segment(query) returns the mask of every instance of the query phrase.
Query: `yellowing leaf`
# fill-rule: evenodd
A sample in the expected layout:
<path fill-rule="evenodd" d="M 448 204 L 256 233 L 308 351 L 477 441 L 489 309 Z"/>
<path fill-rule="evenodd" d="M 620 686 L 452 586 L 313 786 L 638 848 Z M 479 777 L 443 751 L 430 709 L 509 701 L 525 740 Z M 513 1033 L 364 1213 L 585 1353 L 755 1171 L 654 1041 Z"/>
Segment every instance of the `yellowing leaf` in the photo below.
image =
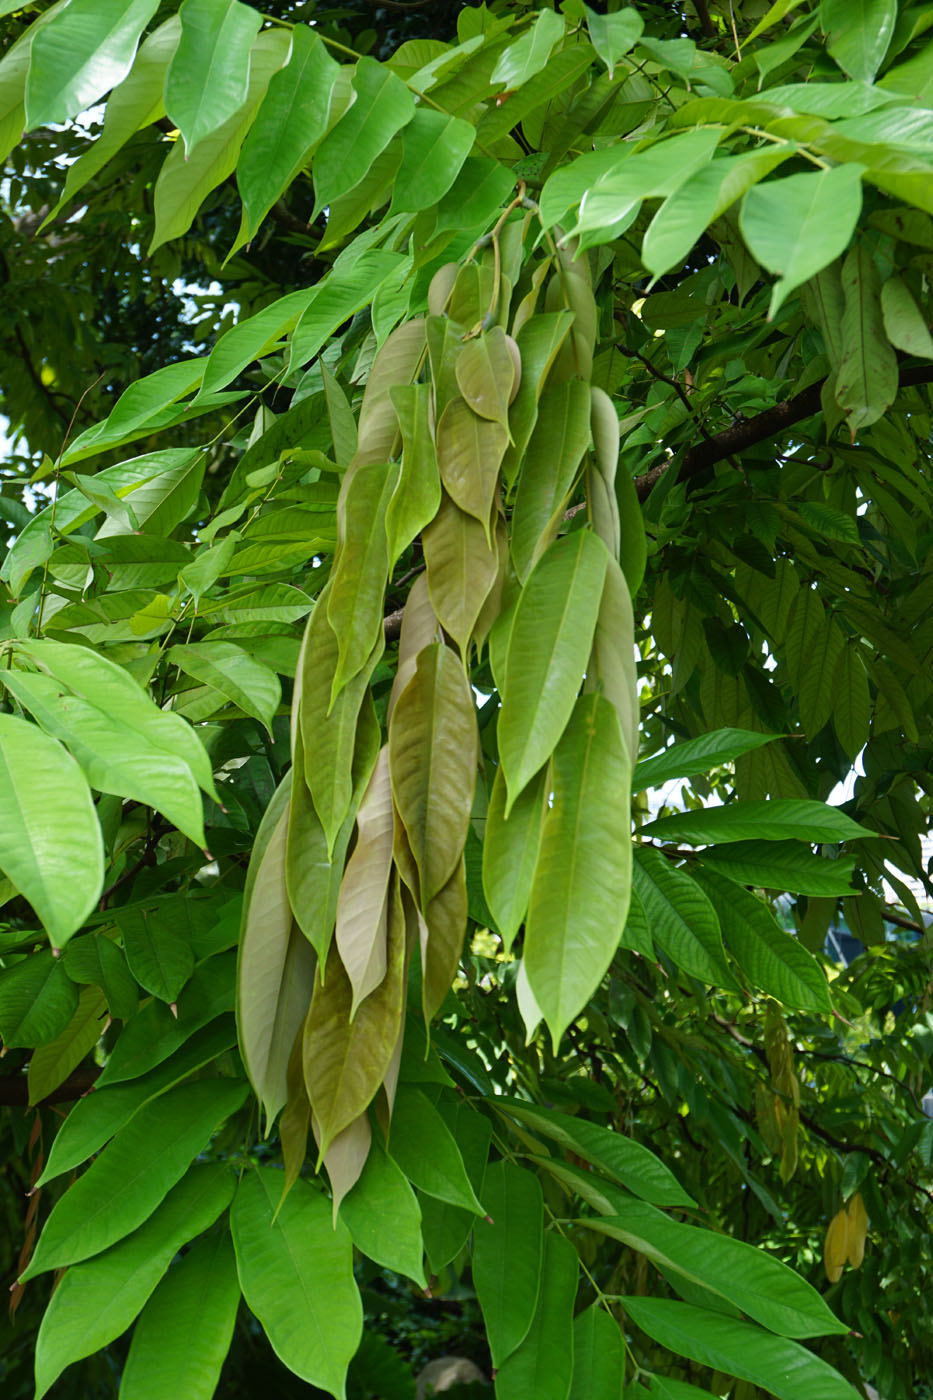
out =
<path fill-rule="evenodd" d="M 849 1220 L 846 1212 L 843 1208 L 832 1219 L 826 1233 L 824 1244 L 824 1267 L 829 1283 L 836 1283 L 841 1276 L 848 1254 L 848 1240 Z"/>
<path fill-rule="evenodd" d="M 868 1224 L 868 1216 L 861 1193 L 856 1192 L 850 1200 L 846 1211 L 847 1221 L 846 1253 L 848 1261 L 853 1268 L 858 1268 L 863 1261 Z"/>

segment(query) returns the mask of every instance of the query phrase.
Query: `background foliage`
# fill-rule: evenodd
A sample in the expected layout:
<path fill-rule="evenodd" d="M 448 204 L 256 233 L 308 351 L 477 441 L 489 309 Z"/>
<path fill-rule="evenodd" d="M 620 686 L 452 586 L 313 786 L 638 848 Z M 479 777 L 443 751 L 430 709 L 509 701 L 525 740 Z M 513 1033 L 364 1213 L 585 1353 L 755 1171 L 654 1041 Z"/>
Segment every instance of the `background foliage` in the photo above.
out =
<path fill-rule="evenodd" d="M 503 1397 L 765 1395 L 923 1397 L 930 1372 L 930 1090 L 929 853 L 933 600 L 930 482 L 933 10 L 903 3 L 643 4 L 602 15 L 581 5 L 277 5 L 70 2 L 5 6 L 0 82 L 3 241 L 0 381 L 13 444 L 0 471 L 7 534 L 0 739 L 0 896 L 4 1270 L 15 1286 L 0 1353 L 4 1393 L 107 1396 L 250 1395 L 272 1375 L 283 1393 L 373 1395 L 412 1395 L 414 1373 L 445 1350 L 472 1356 Z M 306 1087 L 327 1147 L 353 1105 L 356 1143 L 316 1172 Z M 352 840 L 342 899 L 373 884 L 379 899 L 352 925 L 334 901 Z M 546 784 L 555 814 L 525 919 Z M 414 786 L 405 778 L 393 733 L 421 736 Z M 433 740 L 422 735 L 428 689 L 450 698 Z M 308 1032 L 305 1071 L 288 1056 L 315 987 Z M 417 783 L 429 752 L 442 765 L 436 804 Z M 445 555 L 438 506 L 470 542 Z M 539 698 L 554 683 L 570 706 L 545 723 Z M 350 1070 L 323 1082 L 330 1033 Z M 402 953 L 413 944 L 401 1060 Z M 560 882 L 578 852 L 595 861 L 578 883 Z M 509 335 L 522 365 L 509 405 Z M 642 760 L 630 773 L 634 694 Z M 601 761 L 583 766 L 584 737 L 596 732 Z M 636 839 L 629 897 L 629 778 Z"/>

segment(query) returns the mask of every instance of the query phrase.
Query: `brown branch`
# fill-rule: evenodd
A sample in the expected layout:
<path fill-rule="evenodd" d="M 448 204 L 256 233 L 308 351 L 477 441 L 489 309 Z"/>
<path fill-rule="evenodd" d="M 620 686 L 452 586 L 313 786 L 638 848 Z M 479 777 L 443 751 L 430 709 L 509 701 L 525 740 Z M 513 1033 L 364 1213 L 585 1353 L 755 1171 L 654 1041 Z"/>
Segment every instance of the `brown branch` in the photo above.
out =
<path fill-rule="evenodd" d="M 716 28 L 709 11 L 707 0 L 693 0 L 694 8 L 704 36 L 708 38 L 714 38 L 718 37 Z"/>
<path fill-rule="evenodd" d="M 62 1102 L 72 1102 L 81 1097 L 91 1089 L 102 1070 L 97 1066 L 74 1071 L 66 1080 L 42 1099 L 40 1104 L 50 1104 Z M 28 1106 L 28 1082 L 26 1077 L 21 1075 L 0 1077 L 0 1106 L 15 1107 Z"/>

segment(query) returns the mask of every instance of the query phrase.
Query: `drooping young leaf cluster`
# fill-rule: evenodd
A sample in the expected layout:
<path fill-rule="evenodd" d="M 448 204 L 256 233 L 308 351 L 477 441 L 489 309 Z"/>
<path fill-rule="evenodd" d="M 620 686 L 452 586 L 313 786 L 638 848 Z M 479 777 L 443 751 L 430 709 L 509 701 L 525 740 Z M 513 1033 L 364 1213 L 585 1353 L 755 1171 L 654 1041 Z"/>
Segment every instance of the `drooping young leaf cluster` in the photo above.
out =
<path fill-rule="evenodd" d="M 768 1394 L 845 1400 L 868 1375 L 890 1396 L 913 1395 L 933 1324 L 915 1285 L 929 1232 L 928 977 L 923 936 L 933 663 L 930 444 L 931 51 L 919 7 L 738 3 L 721 23 L 699 6 L 463 8 L 455 36 L 408 39 L 383 59 L 355 55 L 329 21 L 279 21 L 235 0 L 185 0 L 180 7 L 64 0 L 17 23 L 0 65 L 0 143 L 21 188 L 33 188 L 37 133 L 107 101 L 43 204 L 50 274 L 69 289 L 125 197 L 151 269 L 216 278 L 241 311 L 213 344 L 127 385 L 105 419 L 50 438 L 29 498 L 5 467 L 0 510 L 17 528 L 3 567 L 0 793 L 0 1034 L 32 1116 L 12 1155 L 29 1201 L 14 1301 L 32 1308 L 38 1276 L 65 1269 L 37 1333 L 36 1390 L 120 1385 L 121 1400 L 214 1394 L 226 1355 L 245 1392 L 259 1328 L 236 1317 L 240 1297 L 292 1374 L 331 1395 L 389 1394 L 386 1291 L 453 1301 L 505 1399 Z M 17 347 L 31 395 L 70 381 L 28 365 L 36 327 L 25 319 Z M 825 937 L 845 924 L 871 951 L 845 971 Z M 61 1123 L 47 1099 L 81 1094 L 97 1078 Z M 889 919 L 917 943 L 885 940 Z"/>

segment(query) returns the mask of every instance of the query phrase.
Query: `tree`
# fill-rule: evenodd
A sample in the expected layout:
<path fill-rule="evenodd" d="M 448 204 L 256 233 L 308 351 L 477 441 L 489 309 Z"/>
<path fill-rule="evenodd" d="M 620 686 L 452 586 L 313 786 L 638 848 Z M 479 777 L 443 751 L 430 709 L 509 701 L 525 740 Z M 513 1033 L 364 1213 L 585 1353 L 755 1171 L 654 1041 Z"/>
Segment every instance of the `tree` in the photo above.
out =
<path fill-rule="evenodd" d="M 0 722 L 0 1031 L 5 1053 L 5 1199 L 15 1314 L 0 1351 L 5 1393 L 64 1396 L 253 1395 L 278 1363 L 281 1394 L 411 1395 L 413 1369 L 451 1346 L 475 1357 L 503 1400 L 720 1396 L 923 1397 L 933 1336 L 930 1312 L 929 948 L 933 549 L 930 521 L 931 16 L 897 1 L 640 5 L 603 15 L 578 2 L 452 9 L 385 8 L 61 0 L 15 14 L 0 70 L 9 285 L 4 408 L 19 439 L 0 499 L 15 534 L 5 559 Z M 847 965 L 830 938 L 846 931 L 864 950 Z"/>

